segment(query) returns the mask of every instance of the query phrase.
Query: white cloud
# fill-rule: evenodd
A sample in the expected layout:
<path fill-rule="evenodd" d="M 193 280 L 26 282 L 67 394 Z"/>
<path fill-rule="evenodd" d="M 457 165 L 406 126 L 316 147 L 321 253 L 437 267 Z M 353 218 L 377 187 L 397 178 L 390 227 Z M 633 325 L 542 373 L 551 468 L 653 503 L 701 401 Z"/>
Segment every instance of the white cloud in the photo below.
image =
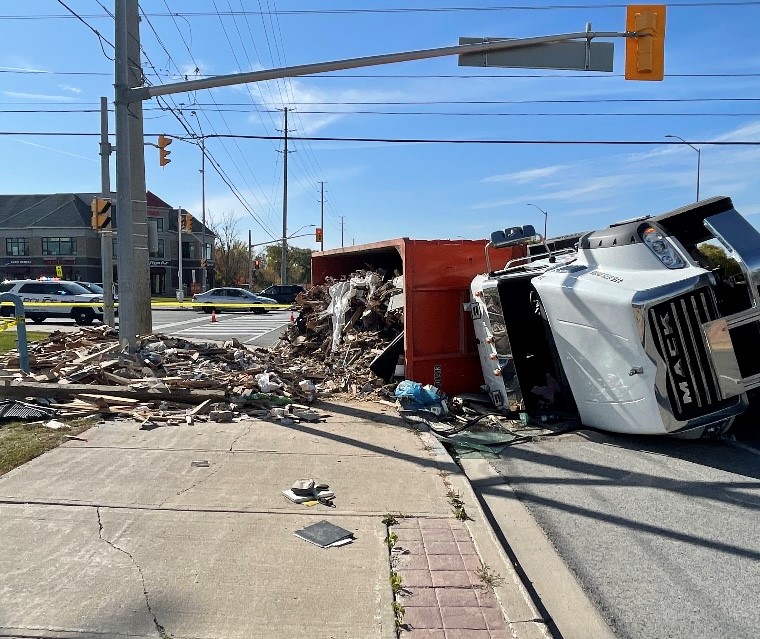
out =
<path fill-rule="evenodd" d="M 59 83 L 58 88 L 64 91 L 71 92 L 71 93 L 78 94 L 82 92 L 82 89 L 80 88 L 69 85 L 60 84 Z"/>
<path fill-rule="evenodd" d="M 490 176 L 482 179 L 481 182 L 487 183 L 496 182 L 505 182 L 512 181 L 522 183 L 526 183 L 531 181 L 538 180 L 554 175 L 566 167 L 562 165 L 555 166 L 551 166 L 525 170 L 511 173 Z"/>
<path fill-rule="evenodd" d="M 2 91 L 2 94 L 8 97 L 30 100 L 37 101 L 55 101 L 74 102 L 78 100 L 71 96 L 62 95 L 30 93 L 10 91 Z"/>
<path fill-rule="evenodd" d="M 26 145 L 46 150 L 89 161 L 94 162 L 100 162 L 100 160 L 95 157 L 86 156 L 74 153 L 61 149 L 29 141 L 19 139 L 15 139 L 16 142 Z"/>

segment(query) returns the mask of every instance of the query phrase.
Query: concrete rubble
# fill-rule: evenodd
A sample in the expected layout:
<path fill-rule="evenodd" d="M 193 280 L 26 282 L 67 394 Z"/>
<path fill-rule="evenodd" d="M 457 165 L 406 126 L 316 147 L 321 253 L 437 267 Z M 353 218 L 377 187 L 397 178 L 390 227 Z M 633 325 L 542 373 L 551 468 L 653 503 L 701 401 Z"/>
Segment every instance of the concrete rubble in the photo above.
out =
<path fill-rule="evenodd" d="M 140 419 L 145 427 L 159 425 L 192 424 L 194 420 L 229 422 L 246 415 L 294 422 L 319 420 L 320 414 L 308 408 L 316 397 L 320 374 L 313 377 L 308 369 L 261 349 L 248 347 L 235 340 L 219 343 L 196 342 L 160 334 L 143 336 L 138 339 L 137 353 L 129 355 L 118 344 L 118 331 L 105 325 L 72 333 L 52 332 L 48 338 L 29 345 L 30 374 L 18 370 L 18 355 L 12 351 L 0 359 L 0 380 L 5 398 L 18 400 L 34 398 L 36 404 L 53 410 L 56 417 L 69 419 L 98 415 L 125 416 Z"/>
<path fill-rule="evenodd" d="M 320 391 L 343 394 L 353 398 L 368 399 L 388 395 L 393 386 L 371 372 L 370 366 L 404 330 L 403 305 L 397 301 L 402 297 L 401 278 L 397 277 L 382 283 L 385 273 L 381 271 L 358 271 L 339 281 L 328 278 L 324 285 L 315 286 L 298 296 L 296 304 L 300 311 L 296 321 L 290 325 L 280 342 L 272 348 L 273 355 L 309 370 L 312 379 L 320 378 Z"/>

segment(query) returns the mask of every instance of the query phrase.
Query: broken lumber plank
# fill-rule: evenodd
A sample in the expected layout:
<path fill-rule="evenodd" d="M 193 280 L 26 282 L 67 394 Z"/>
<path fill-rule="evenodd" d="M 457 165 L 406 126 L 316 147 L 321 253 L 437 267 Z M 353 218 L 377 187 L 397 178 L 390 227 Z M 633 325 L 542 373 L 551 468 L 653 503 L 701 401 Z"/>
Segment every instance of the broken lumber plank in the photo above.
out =
<path fill-rule="evenodd" d="M 39 397 L 62 399 L 74 398 L 79 395 L 84 394 L 108 395 L 121 398 L 129 398 L 142 401 L 162 400 L 173 401 L 178 401 L 191 404 L 200 403 L 206 400 L 217 402 L 225 400 L 225 392 L 221 390 L 202 390 L 177 388 L 169 389 L 118 387 L 101 385 L 46 383 L 34 383 L 25 381 L 0 384 L 0 397 L 10 398 Z"/>

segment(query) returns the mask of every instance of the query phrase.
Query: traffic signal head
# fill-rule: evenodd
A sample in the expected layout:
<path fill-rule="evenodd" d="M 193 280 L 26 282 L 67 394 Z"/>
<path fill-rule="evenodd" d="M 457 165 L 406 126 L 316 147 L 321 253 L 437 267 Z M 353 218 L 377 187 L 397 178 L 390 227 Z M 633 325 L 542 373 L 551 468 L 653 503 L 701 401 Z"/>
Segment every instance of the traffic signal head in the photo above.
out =
<path fill-rule="evenodd" d="M 166 165 L 172 161 L 168 157 L 171 152 L 166 148 L 174 141 L 170 138 L 162 134 L 158 136 L 159 159 L 159 163 L 162 167 Z"/>
<path fill-rule="evenodd" d="M 318 242 L 322 242 L 323 240 L 323 229 L 318 227 L 317 226 L 315 233 L 315 241 Z"/>
<path fill-rule="evenodd" d="M 110 199 L 100 198 L 93 198 L 91 205 L 92 216 L 91 221 L 92 228 L 95 230 L 101 230 L 109 225 L 111 221 L 111 215 L 110 211 L 111 203 Z"/>
<path fill-rule="evenodd" d="M 259 258 L 255 258 L 253 262 L 253 265 L 254 269 L 260 269 L 260 260 Z"/>
<path fill-rule="evenodd" d="M 192 216 L 189 214 L 184 214 L 182 220 L 183 218 L 183 230 L 186 232 L 192 232 Z"/>
<path fill-rule="evenodd" d="M 665 5 L 632 5 L 627 7 L 626 32 L 637 34 L 626 38 L 625 78 L 629 80 L 641 80 L 658 81 L 664 78 L 664 46 L 666 9 Z"/>

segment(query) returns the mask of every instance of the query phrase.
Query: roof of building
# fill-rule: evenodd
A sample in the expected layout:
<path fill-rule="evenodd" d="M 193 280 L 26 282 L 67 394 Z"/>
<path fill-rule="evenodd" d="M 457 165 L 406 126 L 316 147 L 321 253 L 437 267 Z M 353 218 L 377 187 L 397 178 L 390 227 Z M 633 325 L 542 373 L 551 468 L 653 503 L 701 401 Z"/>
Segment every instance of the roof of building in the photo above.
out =
<path fill-rule="evenodd" d="M 60 193 L 56 194 L 36 194 L 0 195 L 0 229 L 26 229 L 30 228 L 73 229 L 91 229 L 91 202 L 99 193 Z M 177 210 L 163 200 L 149 191 L 146 198 L 149 209 L 164 209 Z M 202 228 L 201 220 L 195 219 L 193 231 L 200 232 Z M 171 217 L 168 229 L 176 231 L 176 223 L 171 225 Z M 213 231 L 207 227 L 206 234 L 214 236 Z M 116 201 L 116 194 L 112 193 L 112 201 Z M 183 214 L 188 212 L 183 209 Z"/>

